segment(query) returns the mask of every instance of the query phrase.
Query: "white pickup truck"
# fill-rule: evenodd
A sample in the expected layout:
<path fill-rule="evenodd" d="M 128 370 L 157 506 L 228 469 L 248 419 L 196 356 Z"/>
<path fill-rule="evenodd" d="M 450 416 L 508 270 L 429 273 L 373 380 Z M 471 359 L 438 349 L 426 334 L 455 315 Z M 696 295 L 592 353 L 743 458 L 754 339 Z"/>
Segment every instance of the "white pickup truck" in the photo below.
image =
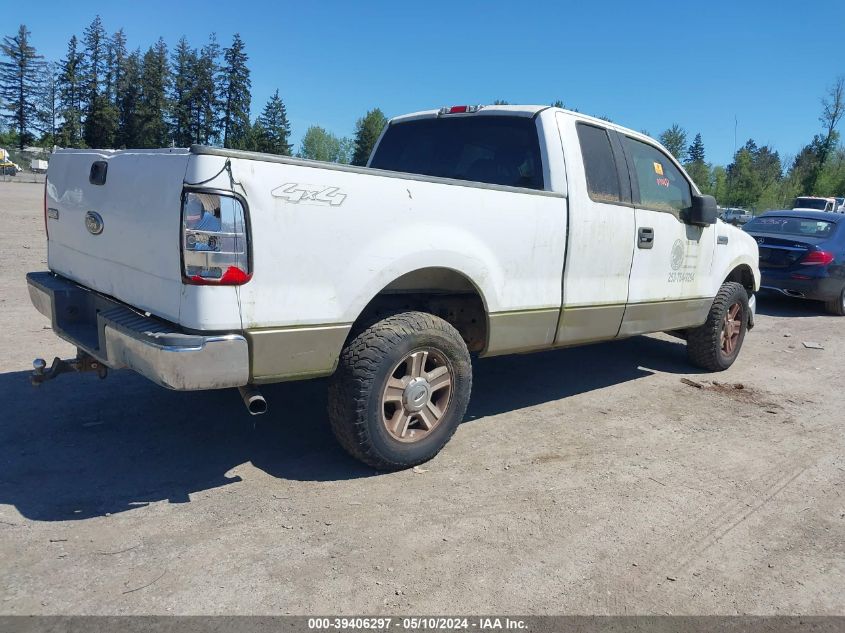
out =
<path fill-rule="evenodd" d="M 673 157 L 653 139 L 610 123 L 556 108 L 535 106 L 455 106 L 391 119 L 365 168 L 201 146 L 155 150 L 59 150 L 50 160 L 45 197 L 49 271 L 28 274 L 31 300 L 57 334 L 80 349 L 75 360 L 36 361 L 32 381 L 38 384 L 67 371 L 130 368 L 162 386 L 180 391 L 238 387 L 251 413 L 263 413 L 267 407 L 258 386 L 279 381 L 330 376 L 328 416 L 338 440 L 351 454 L 378 469 L 397 469 L 427 461 L 445 445 L 464 415 L 472 387 L 471 355 L 490 356 L 564 347 L 666 330 L 686 338 L 691 362 L 713 371 L 731 366 L 754 319 L 754 295 L 760 284 L 757 245 L 749 235 L 716 219 L 716 201 L 700 192 Z"/>

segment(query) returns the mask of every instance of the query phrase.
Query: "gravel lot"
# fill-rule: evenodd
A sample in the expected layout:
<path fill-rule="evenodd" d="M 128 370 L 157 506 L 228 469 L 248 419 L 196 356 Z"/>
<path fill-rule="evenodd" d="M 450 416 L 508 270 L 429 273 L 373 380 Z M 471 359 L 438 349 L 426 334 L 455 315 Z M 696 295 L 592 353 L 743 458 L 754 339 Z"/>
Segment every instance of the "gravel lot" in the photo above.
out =
<path fill-rule="evenodd" d="M 40 184 L 0 183 L 0 569 L 0 614 L 306 614 L 315 613 L 820 614 L 845 614 L 845 395 L 843 373 L 845 318 L 826 317 L 816 305 L 760 298 L 758 322 L 734 367 L 721 375 L 699 374 L 686 363 L 683 342 L 661 335 L 554 352 L 479 361 L 468 418 L 442 454 L 418 472 L 379 474 L 361 466 L 337 448 L 326 423 L 324 381 L 283 384 L 265 389 L 271 414 L 251 419 L 235 391 L 186 394 L 168 392 L 131 373 L 117 372 L 101 383 L 94 375 L 66 375 L 35 390 L 27 382 L 33 357 L 73 356 L 73 347 L 58 340 L 28 301 L 24 273 L 47 268 Z M 803 341 L 821 342 L 823 350 L 805 349 Z M 703 383 L 702 389 L 681 382 L 682 377 Z"/>

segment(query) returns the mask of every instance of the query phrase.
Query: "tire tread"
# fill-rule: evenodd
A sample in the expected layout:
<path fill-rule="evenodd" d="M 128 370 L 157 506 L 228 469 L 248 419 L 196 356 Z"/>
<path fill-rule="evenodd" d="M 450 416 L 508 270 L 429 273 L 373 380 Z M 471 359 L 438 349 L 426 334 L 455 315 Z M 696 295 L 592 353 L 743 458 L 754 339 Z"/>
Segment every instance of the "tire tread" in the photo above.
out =
<path fill-rule="evenodd" d="M 342 350 L 336 373 L 329 386 L 328 415 L 332 430 L 338 442 L 353 457 L 379 470 L 395 470 L 407 467 L 407 464 L 389 460 L 377 452 L 371 440 L 367 426 L 367 397 L 372 389 L 383 358 L 406 337 L 428 330 L 437 330 L 460 343 L 466 351 L 463 339 L 455 328 L 443 319 L 424 312 L 411 311 L 393 314 L 365 328 L 352 338 Z M 420 463 L 432 458 L 440 449 L 441 445 L 434 448 Z M 448 441 L 458 426 L 454 425 L 444 442 Z M 469 382 L 467 386 L 471 390 L 471 372 L 466 378 Z M 469 352 L 465 357 L 469 362 Z"/>
<path fill-rule="evenodd" d="M 845 316 L 845 301 L 842 296 L 838 297 L 838 298 L 825 302 L 824 306 L 827 312 L 834 315 L 839 316 Z M 845 294 L 845 289 L 843 289 L 842 293 Z"/>
<path fill-rule="evenodd" d="M 727 368 L 719 361 L 719 348 L 723 316 L 735 300 L 738 293 L 746 293 L 745 289 L 739 282 L 725 282 L 721 287 L 715 298 L 708 314 L 707 321 L 699 327 L 688 330 L 687 341 L 687 351 L 690 362 L 697 366 L 710 371 L 721 371 Z"/>

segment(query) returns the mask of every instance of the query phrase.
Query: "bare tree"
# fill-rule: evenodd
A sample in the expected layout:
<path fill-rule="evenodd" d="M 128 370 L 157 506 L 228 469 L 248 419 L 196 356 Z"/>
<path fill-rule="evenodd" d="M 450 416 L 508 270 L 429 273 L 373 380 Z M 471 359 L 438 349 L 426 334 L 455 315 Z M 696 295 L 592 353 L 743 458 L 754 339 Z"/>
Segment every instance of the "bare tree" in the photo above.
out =
<path fill-rule="evenodd" d="M 820 121 L 823 125 L 826 133 L 825 141 L 823 146 L 825 151 L 829 152 L 836 140 L 835 136 L 836 128 L 845 113 L 845 76 L 840 76 L 828 90 L 827 94 L 822 100 L 823 111 Z"/>
<path fill-rule="evenodd" d="M 813 143 L 817 146 L 815 163 L 805 186 L 809 192 L 815 191 L 815 185 L 828 157 L 835 147 L 839 137 L 836 129 L 845 112 L 845 76 L 839 76 L 821 100 L 823 108 L 822 114 L 819 119 L 824 129 L 824 137 L 817 136 Z"/>

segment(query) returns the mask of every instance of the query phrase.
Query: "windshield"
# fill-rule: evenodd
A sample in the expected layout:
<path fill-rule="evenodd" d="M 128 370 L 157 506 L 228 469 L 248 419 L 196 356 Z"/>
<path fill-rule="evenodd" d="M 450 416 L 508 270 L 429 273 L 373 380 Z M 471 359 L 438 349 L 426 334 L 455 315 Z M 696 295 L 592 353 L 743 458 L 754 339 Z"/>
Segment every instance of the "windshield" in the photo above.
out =
<path fill-rule="evenodd" d="M 369 167 L 423 175 L 537 189 L 544 188 L 538 133 L 534 120 L 527 117 L 499 116 L 461 116 L 453 118 L 429 118 L 391 124 L 377 146 Z"/>
<path fill-rule="evenodd" d="M 821 237 L 826 237 L 831 235 L 835 229 L 835 223 L 827 221 L 808 218 L 775 216 L 755 218 L 745 225 L 743 229 L 750 232 L 759 232 L 800 236 Z"/>
<path fill-rule="evenodd" d="M 797 197 L 793 206 L 793 208 L 799 208 L 819 210 L 825 211 L 827 204 L 827 200 L 823 199 L 802 197 Z"/>

